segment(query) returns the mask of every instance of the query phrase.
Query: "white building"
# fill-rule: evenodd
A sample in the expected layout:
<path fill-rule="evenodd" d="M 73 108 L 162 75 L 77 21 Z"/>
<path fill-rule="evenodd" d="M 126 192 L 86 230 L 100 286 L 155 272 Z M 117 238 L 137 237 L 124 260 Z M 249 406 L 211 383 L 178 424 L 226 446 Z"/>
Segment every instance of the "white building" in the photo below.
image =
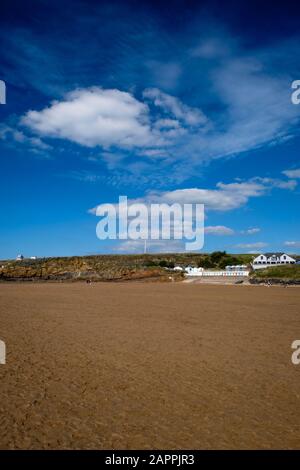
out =
<path fill-rule="evenodd" d="M 201 267 L 195 267 L 189 266 L 185 268 L 185 271 L 186 275 L 191 276 L 202 276 L 203 274 L 204 269 Z"/>
<path fill-rule="evenodd" d="M 16 258 L 16 261 L 22 261 L 24 258 L 25 257 L 21 254 L 18 254 Z"/>
<path fill-rule="evenodd" d="M 226 271 L 241 271 L 248 270 L 248 266 L 246 265 L 229 265 L 225 267 Z"/>
<path fill-rule="evenodd" d="M 180 266 L 176 266 L 172 269 L 175 271 L 183 271 L 183 268 Z"/>
<path fill-rule="evenodd" d="M 294 264 L 296 261 L 295 259 L 285 253 L 268 253 L 262 254 L 253 259 L 252 266 L 254 270 L 259 269 L 265 268 L 271 266 L 290 264 Z"/>
<path fill-rule="evenodd" d="M 218 270 L 220 271 L 214 270 L 205 270 L 201 267 L 197 268 L 188 266 L 185 270 L 185 272 L 186 276 L 190 276 L 215 277 L 245 277 L 249 276 L 249 270 L 244 269 L 224 270 Z"/>

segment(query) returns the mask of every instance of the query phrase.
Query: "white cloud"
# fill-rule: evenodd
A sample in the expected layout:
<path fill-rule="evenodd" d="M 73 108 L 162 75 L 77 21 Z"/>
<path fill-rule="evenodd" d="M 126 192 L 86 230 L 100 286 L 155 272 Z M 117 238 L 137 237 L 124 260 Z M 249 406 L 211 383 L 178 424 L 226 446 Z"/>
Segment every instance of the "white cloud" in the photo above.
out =
<path fill-rule="evenodd" d="M 250 197 L 258 197 L 263 195 L 267 191 L 267 187 L 259 183 L 251 180 L 247 182 L 238 182 L 226 184 L 220 182 L 216 184 L 216 189 L 206 189 L 194 188 L 182 189 L 166 192 L 148 193 L 147 198 L 150 201 L 157 202 L 161 201 L 169 203 L 177 202 L 182 203 L 197 203 L 205 205 L 206 210 L 225 211 L 236 209 L 246 204 Z"/>
<path fill-rule="evenodd" d="M 246 205 L 250 198 L 263 196 L 272 189 L 278 186 L 278 179 L 274 187 L 274 180 L 265 178 L 256 177 L 246 181 L 238 181 L 226 184 L 219 181 L 214 189 L 190 188 L 174 190 L 175 191 L 149 191 L 143 197 L 132 200 L 128 200 L 128 205 L 136 203 L 143 203 L 149 209 L 150 204 L 167 204 L 171 205 L 175 203 L 182 204 L 205 204 L 205 211 L 217 211 L 222 212 L 234 210 Z M 234 230 L 228 227 L 221 225 L 204 227 L 205 234 L 218 235 L 222 236 L 235 234 Z M 268 245 L 268 243 L 262 242 L 256 242 L 252 243 L 239 243 L 236 248 L 251 250 L 257 252 Z M 240 232 L 246 234 L 253 235 L 260 232 L 260 228 L 256 227 L 252 227 Z M 129 249 L 140 245 L 125 244 L 122 249 Z M 98 206 L 87 211 L 95 216 Z M 286 189 L 285 185 L 279 185 L 280 188 Z M 162 235 L 160 230 L 157 235 Z M 165 246 L 161 251 L 166 251 Z M 177 247 L 175 251 L 179 251 Z"/>
<path fill-rule="evenodd" d="M 262 230 L 259 228 L 250 228 L 246 230 L 242 230 L 241 233 L 243 234 L 252 235 L 260 232 Z"/>
<path fill-rule="evenodd" d="M 50 150 L 52 147 L 44 142 L 38 137 L 34 137 L 26 135 L 23 131 L 13 127 L 5 125 L 0 126 L 0 139 L 6 140 L 12 142 L 24 144 L 32 150 L 43 151 Z"/>
<path fill-rule="evenodd" d="M 292 178 L 300 178 L 300 168 L 292 170 L 286 170 L 281 173 L 285 174 L 287 177 Z"/>
<path fill-rule="evenodd" d="M 171 119 L 165 118 L 167 119 L 158 119 L 155 123 L 155 127 L 159 129 L 160 129 L 179 128 L 180 126 L 179 121 L 175 119 Z"/>
<path fill-rule="evenodd" d="M 153 77 L 155 84 L 160 87 L 166 89 L 174 89 L 178 84 L 182 74 L 182 68 L 180 64 L 176 62 L 162 62 L 155 60 L 148 60 L 145 64 L 148 69 L 149 74 Z"/>
<path fill-rule="evenodd" d="M 282 96 L 283 80 L 266 75 L 260 63 L 249 59 L 229 59 L 216 71 L 213 85 L 216 102 L 222 105 L 222 111 L 208 118 L 200 109 L 186 105 L 179 98 L 163 92 L 156 88 L 145 89 L 143 95 L 144 101 L 139 100 L 130 93 L 114 89 L 104 89 L 96 87 L 76 90 L 68 94 L 60 101 L 54 101 L 46 108 L 40 111 L 29 110 L 21 120 L 22 124 L 41 136 L 65 139 L 90 148 L 99 146 L 107 150 L 111 147 L 119 151 L 132 151 L 131 159 L 142 157 L 149 165 L 146 172 L 150 178 L 156 174 L 162 174 L 169 178 L 172 170 L 174 180 L 181 181 L 194 174 L 196 168 L 211 160 L 255 149 L 263 145 L 276 144 L 291 136 L 290 128 L 299 117 L 298 111 L 292 107 L 288 96 Z M 297 184 L 295 180 L 266 180 L 260 183 L 279 188 L 294 189 Z M 145 168 L 140 165 L 138 171 L 125 159 L 119 159 L 119 168 L 129 172 L 133 169 L 135 173 L 143 175 Z M 285 176 L 297 178 L 297 170 L 286 170 Z"/>
<path fill-rule="evenodd" d="M 209 59 L 213 59 L 228 56 L 230 56 L 231 51 L 229 45 L 229 38 L 225 41 L 218 38 L 208 38 L 204 40 L 197 46 L 190 51 L 191 56 L 200 58 Z"/>
<path fill-rule="evenodd" d="M 113 89 L 106 90 L 94 87 L 87 89 L 79 89 L 67 94 L 63 101 L 54 101 L 49 107 L 39 111 L 30 111 L 23 117 L 21 122 L 39 134 L 51 137 L 66 139 L 84 146 L 90 147 L 99 146 L 108 147 L 113 145 L 124 148 L 155 146 L 163 143 L 162 138 L 151 129 L 149 119 L 149 111 L 147 105 L 137 100 L 129 93 Z"/>
<path fill-rule="evenodd" d="M 300 241 L 285 241 L 284 244 L 286 246 L 293 247 L 297 248 L 300 247 Z"/>
<path fill-rule="evenodd" d="M 183 103 L 177 98 L 163 92 L 156 88 L 151 88 L 144 91 L 143 96 L 153 101 L 154 105 L 160 108 L 167 113 L 169 113 L 182 122 L 187 125 L 192 126 L 198 126 L 203 125 L 207 123 L 207 118 L 200 109 L 194 108 L 188 106 Z"/>
<path fill-rule="evenodd" d="M 208 234 L 216 235 L 221 236 L 226 235 L 226 236 L 230 235 L 234 235 L 234 230 L 228 227 L 219 225 L 221 226 L 209 226 L 205 227 L 205 233 Z"/>
<path fill-rule="evenodd" d="M 86 171 L 73 171 L 68 174 L 68 175 L 70 178 L 76 180 L 89 183 L 95 183 L 100 180 L 101 180 L 101 176 L 92 172 Z"/>
<path fill-rule="evenodd" d="M 255 179 L 263 184 L 264 184 L 274 188 L 285 189 L 293 190 L 295 189 L 297 185 L 297 181 L 295 180 L 286 180 L 288 181 L 278 179 L 270 178 L 257 178 Z"/>
<path fill-rule="evenodd" d="M 298 129 L 300 107 L 290 105 L 290 84 L 296 69 L 294 53 L 298 46 L 296 38 L 252 48 L 246 46 L 237 35 L 231 36 L 222 24 L 212 24 L 206 21 L 192 33 L 193 42 L 171 50 L 168 43 L 168 55 L 160 55 L 166 45 L 162 36 L 159 41 L 163 49 L 153 53 L 155 46 L 150 40 L 147 48 L 143 47 L 143 61 L 138 51 L 132 61 L 132 47 L 117 41 L 117 53 L 108 65 L 105 84 L 111 79 L 123 87 L 128 87 L 133 83 L 153 87 L 144 92 L 152 102 L 149 107 L 141 100 L 129 93 L 113 90 L 102 90 L 102 102 L 109 103 L 108 94 L 115 93 L 118 98 L 112 100 L 108 115 L 104 115 L 94 99 L 87 111 L 92 115 L 83 117 L 78 109 L 83 100 L 67 97 L 43 110 L 29 112 L 24 119 L 31 128 L 42 135 L 63 138 L 91 147 L 98 145 L 141 150 L 156 147 L 158 138 L 170 149 L 168 162 L 156 162 L 149 154 L 150 165 L 146 172 L 141 171 L 140 175 L 150 175 L 149 179 L 159 173 L 166 177 L 172 172 L 180 182 L 194 174 L 197 168 L 213 159 L 234 155 L 268 145 L 274 145 L 294 136 Z M 60 67 L 64 54 L 58 56 L 48 43 L 41 46 L 40 38 L 23 31 L 16 30 L 10 36 L 4 33 L 6 62 L 12 60 L 17 71 L 24 83 L 50 96 L 62 96 L 63 90 L 74 87 L 74 75 L 81 82 L 90 83 L 94 78 L 94 69 L 90 67 L 93 50 L 72 62 L 72 73 L 58 74 L 58 70 L 66 70 L 67 63 Z M 162 135 L 161 118 L 172 119 L 179 122 L 178 132 Z M 134 116 L 129 117 L 124 109 L 121 116 L 115 114 L 126 96 L 131 98 L 128 108 L 136 110 Z M 128 171 L 128 162 L 124 160 L 119 163 L 122 170 Z M 68 46 L 72 54 L 77 52 L 72 40 Z M 36 51 L 39 60 L 31 61 L 32 50 Z M 72 109 L 71 118 L 65 116 L 67 105 Z M 179 100 L 184 95 L 189 97 L 188 105 Z M 57 123 L 49 121 L 51 116 L 58 119 Z M 80 90 L 88 96 L 91 89 Z M 159 90 L 171 91 L 173 97 Z M 288 173 L 289 177 L 298 178 L 297 174 Z M 47 61 L 43 60 L 45 48 L 47 52 Z M 185 139 L 182 133 L 182 126 L 186 129 Z M 132 153 L 132 159 L 141 155 Z M 58 121 L 62 113 L 62 123 Z M 168 129 L 174 131 L 175 126 Z M 212 31 L 218 32 L 211 36 Z"/>
<path fill-rule="evenodd" d="M 265 247 L 268 246 L 268 243 L 262 242 L 258 242 L 254 243 L 241 243 L 236 245 L 236 248 L 251 249 L 260 249 Z"/>
<path fill-rule="evenodd" d="M 235 57 L 229 59 L 215 72 L 214 81 L 216 91 L 223 103 L 227 106 L 228 114 L 222 114 L 222 121 L 225 125 L 226 132 L 219 133 L 219 138 L 214 150 L 219 144 L 221 153 L 226 154 L 235 153 L 257 148 L 266 143 L 278 143 L 290 133 L 292 125 L 295 124 L 295 119 L 299 119 L 299 111 L 296 106 L 290 106 L 290 92 L 287 77 L 268 73 L 264 64 L 265 57 Z"/>
<path fill-rule="evenodd" d="M 256 177 L 243 182 L 244 181 L 235 182 L 226 184 L 221 182 L 217 183 L 215 189 L 189 188 L 170 191 L 149 191 L 142 197 L 130 202 L 137 202 L 144 203 L 148 205 L 152 203 L 162 203 L 171 204 L 175 203 L 184 204 L 204 204 L 206 212 L 208 210 L 223 212 L 237 209 L 247 204 L 250 198 L 261 197 L 274 188 L 273 180 L 269 179 Z M 90 210 L 91 213 L 95 212 L 95 208 Z M 286 189 L 285 185 L 280 189 Z"/>
<path fill-rule="evenodd" d="M 151 158 L 156 158 L 167 157 L 168 155 L 167 151 L 164 149 L 159 148 L 157 149 L 150 149 L 142 150 L 138 153 L 141 155 L 144 155 Z"/>

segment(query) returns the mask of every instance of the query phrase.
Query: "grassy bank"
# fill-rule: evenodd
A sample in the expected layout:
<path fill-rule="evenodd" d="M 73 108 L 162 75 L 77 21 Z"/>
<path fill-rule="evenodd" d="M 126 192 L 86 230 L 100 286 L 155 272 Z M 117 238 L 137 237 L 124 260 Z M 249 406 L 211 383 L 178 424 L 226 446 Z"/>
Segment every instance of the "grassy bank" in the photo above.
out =
<path fill-rule="evenodd" d="M 253 277 L 257 279 L 267 280 L 268 279 L 277 279 L 296 280 L 300 280 L 300 265 L 293 265 L 275 266 L 264 269 L 258 270 L 254 273 Z"/>

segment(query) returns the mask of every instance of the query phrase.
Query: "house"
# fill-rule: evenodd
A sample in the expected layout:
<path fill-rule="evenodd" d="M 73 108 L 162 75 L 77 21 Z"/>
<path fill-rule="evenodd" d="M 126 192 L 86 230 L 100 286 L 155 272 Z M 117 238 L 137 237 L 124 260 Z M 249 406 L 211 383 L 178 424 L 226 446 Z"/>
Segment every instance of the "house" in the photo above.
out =
<path fill-rule="evenodd" d="M 285 253 L 281 252 L 277 252 L 273 253 L 268 253 L 262 254 L 253 259 L 252 265 L 253 269 L 259 269 L 271 266 L 290 264 L 294 264 L 296 261 L 295 259 Z"/>
<path fill-rule="evenodd" d="M 202 276 L 204 271 L 205 270 L 201 267 L 186 266 L 185 271 L 186 275 L 191 276 Z"/>
<path fill-rule="evenodd" d="M 172 269 L 175 271 L 183 271 L 183 268 L 180 266 L 176 266 Z"/>
<path fill-rule="evenodd" d="M 21 254 L 20 254 L 16 257 L 16 261 L 22 261 L 24 258 L 25 257 Z"/>

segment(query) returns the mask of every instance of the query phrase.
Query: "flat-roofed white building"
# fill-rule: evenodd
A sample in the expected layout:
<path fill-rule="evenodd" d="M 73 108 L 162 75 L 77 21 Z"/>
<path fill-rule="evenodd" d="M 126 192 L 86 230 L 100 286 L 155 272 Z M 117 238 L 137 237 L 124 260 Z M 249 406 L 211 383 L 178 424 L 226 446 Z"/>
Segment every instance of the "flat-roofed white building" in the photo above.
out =
<path fill-rule="evenodd" d="M 203 268 L 199 267 L 200 268 L 194 267 L 186 267 L 185 272 L 186 276 L 191 276 L 191 277 L 195 276 L 208 277 L 221 277 L 219 276 L 228 277 L 245 277 L 249 276 L 249 270 L 244 269 L 226 270 L 204 270 Z"/>

